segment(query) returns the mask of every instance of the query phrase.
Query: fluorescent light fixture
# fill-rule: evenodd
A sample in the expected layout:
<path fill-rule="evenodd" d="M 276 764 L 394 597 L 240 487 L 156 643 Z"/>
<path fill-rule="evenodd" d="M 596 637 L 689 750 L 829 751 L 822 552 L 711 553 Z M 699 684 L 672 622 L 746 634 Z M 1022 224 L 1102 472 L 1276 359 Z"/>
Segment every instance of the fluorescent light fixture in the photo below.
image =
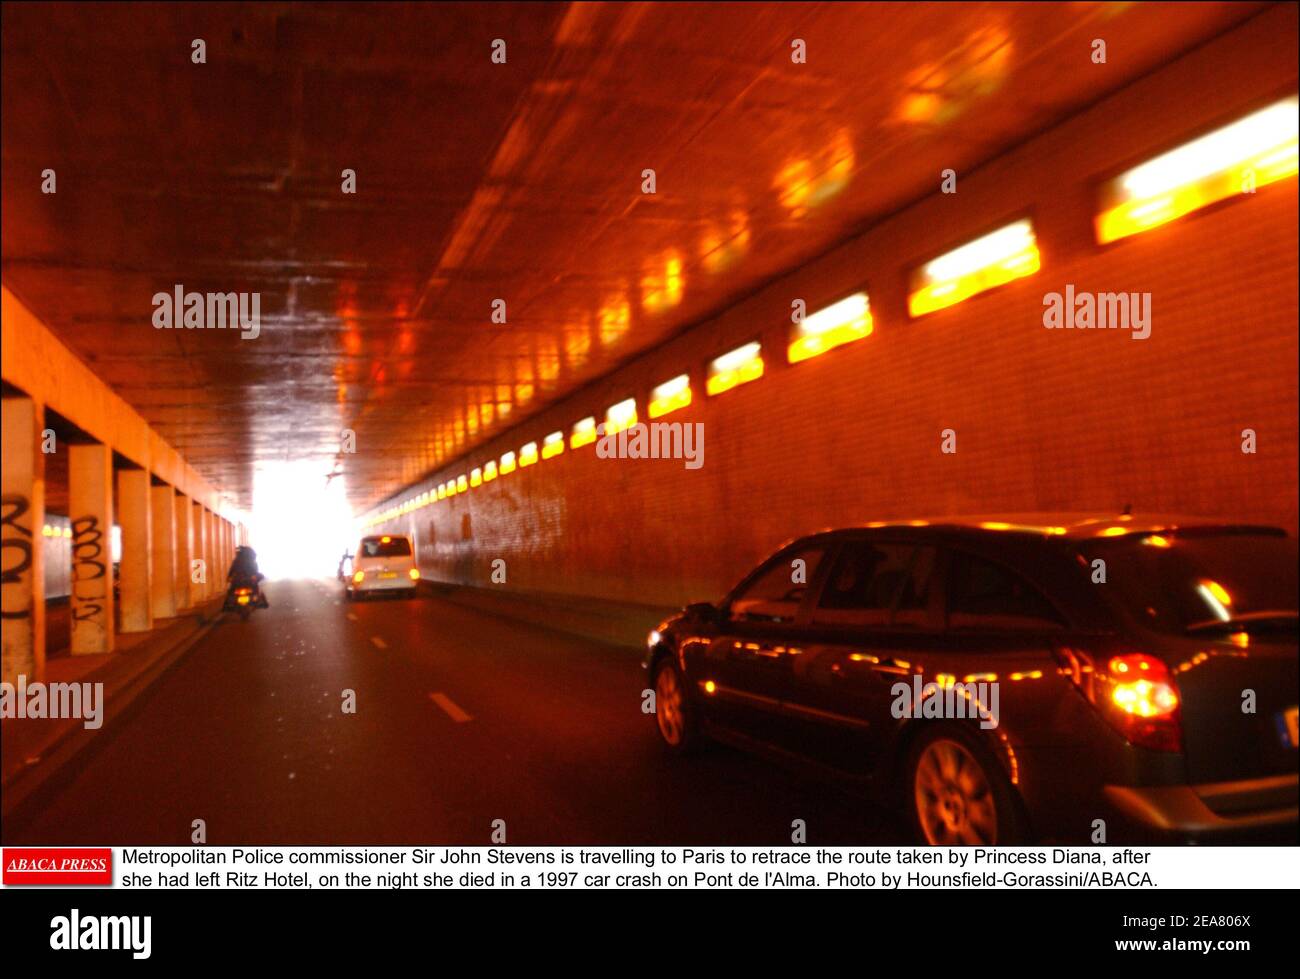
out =
<path fill-rule="evenodd" d="M 755 341 L 744 345 L 714 359 L 709 366 L 706 387 L 708 395 L 713 396 L 724 392 L 739 385 L 755 380 L 763 375 L 764 365 L 759 342 Z"/>
<path fill-rule="evenodd" d="M 1032 223 L 1026 218 L 1001 228 L 932 260 L 914 273 L 908 311 L 915 317 L 954 305 L 974 295 L 1036 272 L 1041 265 Z"/>
<path fill-rule="evenodd" d="M 498 472 L 496 461 L 487 461 L 483 467 L 483 478 L 484 482 L 489 482 L 497 478 Z"/>
<path fill-rule="evenodd" d="M 637 416 L 635 398 L 628 398 L 609 407 L 606 414 L 605 429 L 605 435 L 611 435 L 629 428 L 637 423 Z"/>
<path fill-rule="evenodd" d="M 556 431 L 549 434 L 544 438 L 541 452 L 541 456 L 544 461 L 562 453 L 565 447 L 564 436 L 562 431 Z"/>
<path fill-rule="evenodd" d="M 1298 99 L 1294 95 L 1170 151 L 1120 175 L 1103 188 L 1101 213 L 1095 218 L 1097 241 L 1103 244 L 1155 228 L 1201 208 L 1297 174 Z"/>
<path fill-rule="evenodd" d="M 519 466 L 524 467 L 530 466 L 539 462 L 539 455 L 537 442 L 533 441 L 522 446 L 519 452 Z"/>
<path fill-rule="evenodd" d="M 788 349 L 788 362 L 794 363 L 809 359 L 836 347 L 869 335 L 874 327 L 867 294 L 860 291 L 818 311 L 793 324 L 792 336 Z"/>
<path fill-rule="evenodd" d="M 594 416 L 589 416 L 573 424 L 570 439 L 570 448 L 576 449 L 595 441 L 597 437 L 596 428 L 596 422 Z"/>
<path fill-rule="evenodd" d="M 650 418 L 661 417 L 679 409 L 690 405 L 692 400 L 692 392 L 687 374 L 681 374 L 653 388 L 647 411 Z"/>
<path fill-rule="evenodd" d="M 499 472 L 501 476 L 507 475 L 515 471 L 516 467 L 516 456 L 514 452 L 506 452 L 501 456 L 500 461 Z"/>
<path fill-rule="evenodd" d="M 481 485 L 483 481 L 481 468 L 475 468 L 471 470 L 469 478 L 469 483 L 471 487 L 477 487 Z"/>
<path fill-rule="evenodd" d="M 468 487 L 467 475 L 462 474 L 457 477 L 456 482 L 456 489 L 457 493 L 463 493 L 467 491 Z"/>

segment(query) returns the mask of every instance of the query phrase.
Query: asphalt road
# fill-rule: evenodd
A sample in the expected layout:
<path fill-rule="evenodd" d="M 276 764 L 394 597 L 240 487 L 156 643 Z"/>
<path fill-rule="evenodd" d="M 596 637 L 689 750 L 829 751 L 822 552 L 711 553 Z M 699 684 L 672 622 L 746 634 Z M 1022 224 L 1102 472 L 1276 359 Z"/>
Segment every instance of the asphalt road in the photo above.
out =
<path fill-rule="evenodd" d="M 334 582 L 271 582 L 272 607 L 243 622 L 227 617 L 151 690 L 130 717 L 114 729 L 31 821 L 4 827 L 4 843 L 190 845 L 193 819 L 205 820 L 209 844 L 489 844 L 494 820 L 504 819 L 510 844 L 716 844 L 777 845 L 790 843 L 791 820 L 804 819 L 811 844 L 904 842 L 899 820 L 816 780 L 731 749 L 716 746 L 695 758 L 674 761 L 663 752 L 639 697 L 645 684 L 636 652 L 519 624 L 431 597 L 346 603 Z M 356 713 L 342 711 L 346 690 L 355 691 Z"/>

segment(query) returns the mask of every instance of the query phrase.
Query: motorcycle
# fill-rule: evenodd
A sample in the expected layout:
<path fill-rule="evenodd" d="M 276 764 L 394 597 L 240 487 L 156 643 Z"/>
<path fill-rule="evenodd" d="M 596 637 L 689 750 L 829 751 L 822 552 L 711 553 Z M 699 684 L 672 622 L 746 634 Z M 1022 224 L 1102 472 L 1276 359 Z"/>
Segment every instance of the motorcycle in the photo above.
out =
<path fill-rule="evenodd" d="M 239 576 L 232 579 L 228 588 L 225 601 L 223 605 L 223 611 L 236 611 L 245 622 L 255 608 L 266 608 L 270 606 L 261 590 L 260 585 L 263 576 L 258 574 L 254 576 Z"/>

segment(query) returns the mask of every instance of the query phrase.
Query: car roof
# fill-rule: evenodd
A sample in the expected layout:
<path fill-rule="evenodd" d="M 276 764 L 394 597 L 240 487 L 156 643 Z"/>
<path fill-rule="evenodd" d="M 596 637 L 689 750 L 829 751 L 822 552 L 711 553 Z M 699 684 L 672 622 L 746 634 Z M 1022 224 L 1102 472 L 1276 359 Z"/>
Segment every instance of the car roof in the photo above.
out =
<path fill-rule="evenodd" d="M 1030 512 L 987 515 L 949 515 L 925 518 L 876 521 L 840 528 L 829 528 L 821 533 L 839 533 L 866 530 L 920 529 L 924 532 L 1006 533 L 1034 537 L 1061 537 L 1073 540 L 1083 540 L 1163 533 L 1220 531 L 1235 533 L 1256 533 L 1286 536 L 1281 527 L 1227 520 L 1220 518 L 1173 514 L 1122 514 L 1095 512 Z"/>

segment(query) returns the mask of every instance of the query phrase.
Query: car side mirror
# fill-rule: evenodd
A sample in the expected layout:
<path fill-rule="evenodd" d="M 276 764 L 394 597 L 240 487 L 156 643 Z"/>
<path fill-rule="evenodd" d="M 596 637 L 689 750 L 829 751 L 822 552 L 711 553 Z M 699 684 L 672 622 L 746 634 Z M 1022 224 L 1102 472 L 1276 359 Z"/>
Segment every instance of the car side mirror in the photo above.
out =
<path fill-rule="evenodd" d="M 722 622 L 724 616 L 721 609 L 712 603 L 702 602 L 689 604 L 685 609 L 688 615 L 710 623 Z"/>

